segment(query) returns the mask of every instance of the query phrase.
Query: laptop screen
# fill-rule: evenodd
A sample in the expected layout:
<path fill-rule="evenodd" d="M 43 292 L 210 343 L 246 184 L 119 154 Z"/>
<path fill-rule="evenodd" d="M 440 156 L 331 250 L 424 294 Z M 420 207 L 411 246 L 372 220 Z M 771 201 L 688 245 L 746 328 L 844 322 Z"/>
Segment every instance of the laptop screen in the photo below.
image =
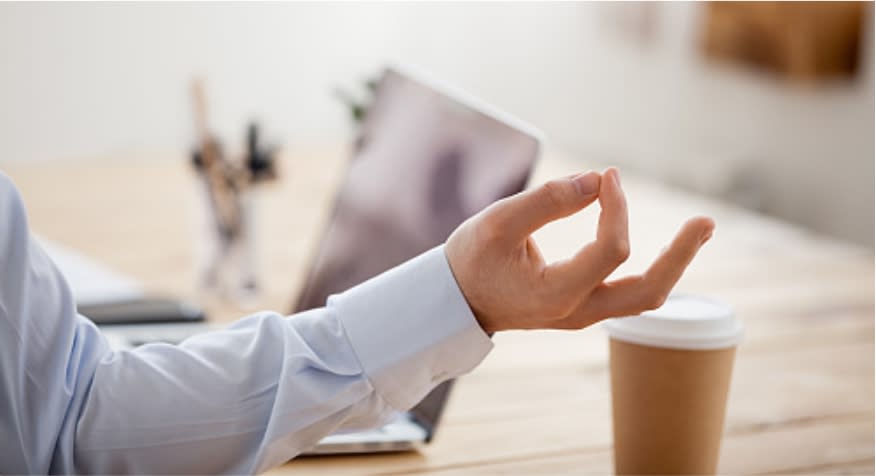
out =
<path fill-rule="evenodd" d="M 361 126 L 360 136 L 345 178 L 342 182 L 328 226 L 293 312 L 324 306 L 329 295 L 341 292 L 443 243 L 459 224 L 496 200 L 518 192 L 524 188 L 539 150 L 539 140 L 536 136 L 408 75 L 388 68 L 378 82 L 375 98 Z"/>

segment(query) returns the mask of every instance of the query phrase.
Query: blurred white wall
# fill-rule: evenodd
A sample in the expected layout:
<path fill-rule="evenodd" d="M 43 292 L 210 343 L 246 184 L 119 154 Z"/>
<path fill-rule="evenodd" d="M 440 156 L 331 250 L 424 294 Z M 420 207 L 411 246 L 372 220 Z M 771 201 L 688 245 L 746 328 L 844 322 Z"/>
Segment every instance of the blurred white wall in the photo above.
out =
<path fill-rule="evenodd" d="M 593 160 L 622 165 L 805 224 L 816 229 L 873 246 L 874 186 L 872 17 L 870 21 L 863 73 L 857 80 L 818 88 L 792 88 L 772 78 L 705 64 L 697 51 L 699 4 L 367 4 L 0 4 L 0 160 L 73 159 L 92 156 L 144 157 L 185 151 L 192 141 L 188 85 L 194 74 L 207 78 L 213 126 L 227 141 L 241 139 L 246 120 L 259 118 L 274 138 L 286 143 L 346 140 L 350 129 L 346 112 L 330 94 L 333 84 L 350 86 L 376 71 L 387 58 L 410 61 L 493 102 L 543 128 L 553 143 Z"/>

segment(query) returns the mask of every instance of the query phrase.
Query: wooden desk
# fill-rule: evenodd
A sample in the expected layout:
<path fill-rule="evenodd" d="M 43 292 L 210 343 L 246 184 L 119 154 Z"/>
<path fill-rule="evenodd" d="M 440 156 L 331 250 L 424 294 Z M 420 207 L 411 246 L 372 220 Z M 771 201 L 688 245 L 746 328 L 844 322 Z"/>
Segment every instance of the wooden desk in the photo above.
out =
<path fill-rule="evenodd" d="M 874 273 L 872 252 L 828 240 L 774 220 L 671 189 L 628 174 L 623 179 L 630 200 L 633 255 L 623 270 L 641 270 L 658 251 L 685 217 L 701 212 L 716 218 L 717 233 L 676 289 L 711 295 L 734 304 L 746 327 L 746 340 L 738 351 L 720 467 L 721 473 L 874 473 Z M 597 328 L 578 332 L 510 332 L 495 336 L 496 348 L 481 366 L 457 385 L 434 443 L 417 452 L 402 454 L 303 458 L 277 469 L 275 473 L 318 474 L 470 474 L 474 473 L 551 474 L 609 473 L 612 467 L 606 335 Z M 97 160 L 84 162 L 2 166 L 22 190 L 34 229 L 47 237 L 72 246 L 144 282 L 150 290 L 195 297 L 195 228 L 191 223 L 198 211 L 184 157 L 173 160 Z M 284 153 L 284 180 L 264 191 L 260 231 L 264 241 L 260 259 L 267 286 L 260 307 L 287 310 L 315 244 L 344 164 L 343 149 L 336 147 L 291 147 Z M 536 236 L 548 259 L 564 256 L 593 236 L 595 209 L 546 228 Z M 551 155 L 539 165 L 534 182 L 588 167 Z M 244 313 L 228 304 L 210 304 L 213 318 L 226 321 Z"/>

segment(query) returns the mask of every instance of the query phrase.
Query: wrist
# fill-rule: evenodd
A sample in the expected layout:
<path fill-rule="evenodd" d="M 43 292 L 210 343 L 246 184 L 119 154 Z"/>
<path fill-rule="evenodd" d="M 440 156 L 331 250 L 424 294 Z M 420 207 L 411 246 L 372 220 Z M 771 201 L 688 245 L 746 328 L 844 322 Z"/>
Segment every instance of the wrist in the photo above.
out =
<path fill-rule="evenodd" d="M 464 275 L 463 268 L 464 264 L 460 262 L 461 257 L 455 252 L 456 248 L 452 244 L 450 239 L 445 246 L 445 253 L 450 271 L 465 301 L 478 324 L 485 333 L 491 336 L 496 332 L 500 330 L 494 320 L 490 319 L 477 305 L 477 299 L 472 295 L 471 290 Z"/>

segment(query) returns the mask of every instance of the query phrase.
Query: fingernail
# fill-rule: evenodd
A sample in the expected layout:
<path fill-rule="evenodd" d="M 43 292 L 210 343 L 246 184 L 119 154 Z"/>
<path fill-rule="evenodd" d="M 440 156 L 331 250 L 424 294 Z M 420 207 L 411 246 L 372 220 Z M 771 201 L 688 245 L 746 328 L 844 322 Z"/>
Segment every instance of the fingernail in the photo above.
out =
<path fill-rule="evenodd" d="M 611 169 L 613 179 L 614 179 L 616 184 L 619 186 L 621 185 L 621 181 L 620 176 L 618 169 L 614 168 Z"/>
<path fill-rule="evenodd" d="M 580 194 L 584 196 L 590 196 L 598 192 L 600 183 L 600 177 L 598 173 L 594 172 L 589 172 L 576 176 L 573 180 L 573 182 Z"/>
<path fill-rule="evenodd" d="M 713 229 L 709 229 L 703 233 L 700 239 L 700 247 L 704 244 L 712 237 L 713 233 Z"/>

